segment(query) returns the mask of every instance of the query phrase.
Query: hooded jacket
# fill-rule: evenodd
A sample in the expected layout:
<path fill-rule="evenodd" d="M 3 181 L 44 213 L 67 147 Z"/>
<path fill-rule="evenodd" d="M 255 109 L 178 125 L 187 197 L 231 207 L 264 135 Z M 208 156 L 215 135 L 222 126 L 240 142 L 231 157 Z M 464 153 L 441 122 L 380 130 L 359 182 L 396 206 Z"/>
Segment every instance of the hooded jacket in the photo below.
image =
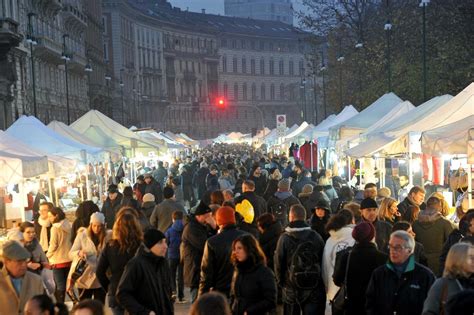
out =
<path fill-rule="evenodd" d="M 51 265 L 55 265 L 59 264 L 70 263 L 71 261 L 69 254 L 70 249 L 72 244 L 70 239 L 71 231 L 71 225 L 67 219 L 63 220 L 53 224 L 51 230 L 51 238 L 49 243 L 49 247 L 46 255 Z"/>
<path fill-rule="evenodd" d="M 122 307 L 130 314 L 143 315 L 148 315 L 152 310 L 155 314 L 166 315 L 174 314 L 173 304 L 171 300 L 172 291 L 171 286 L 171 274 L 169 269 L 167 260 L 163 257 L 157 256 L 151 253 L 149 249 L 142 245 L 139 249 L 136 256 L 129 261 L 121 278 L 117 291 L 117 299 Z"/>
<path fill-rule="evenodd" d="M 184 227 L 183 222 L 182 220 L 176 220 L 171 226 L 165 233 L 166 239 L 168 243 L 168 250 L 167 254 L 169 259 L 180 259 L 180 247 L 182 235 Z"/>
<path fill-rule="evenodd" d="M 453 230 L 453 225 L 438 212 L 424 210 L 420 212 L 418 219 L 413 224 L 413 230 L 416 234 L 415 239 L 423 245 L 428 262 L 428 267 L 437 274 L 440 275 L 440 263 L 439 259 L 441 255 L 444 243 L 446 242 L 450 234 Z"/>
<path fill-rule="evenodd" d="M 367 315 L 391 315 L 395 314 L 412 315 L 418 315 L 422 313 L 423 305 L 429 290 L 435 280 L 433 273 L 427 268 L 415 262 L 414 257 L 410 256 L 404 272 L 399 278 L 391 262 L 377 268 L 373 272 L 367 289 L 366 298 L 366 309 Z"/>
<path fill-rule="evenodd" d="M 309 241 L 313 243 L 317 249 L 317 253 L 321 264 L 323 255 L 324 243 L 320 235 L 313 231 L 309 225 L 303 221 L 290 222 L 289 226 L 285 228 L 285 232 L 280 237 L 278 241 L 274 256 L 274 261 L 275 275 L 279 286 L 283 288 L 283 301 L 288 304 L 293 304 L 298 302 L 303 303 L 309 301 L 318 303 L 318 314 L 324 313 L 325 305 L 325 291 L 322 279 L 320 279 L 317 286 L 313 291 L 296 291 L 288 282 L 289 268 L 295 248 L 295 240 L 299 243 Z"/>
<path fill-rule="evenodd" d="M 353 225 L 347 225 L 336 231 L 332 230 L 329 231 L 330 237 L 328 238 L 324 247 L 323 255 L 322 268 L 322 275 L 323 279 L 326 289 L 328 299 L 332 300 L 337 292 L 339 287 L 334 284 L 333 280 L 333 276 L 337 253 L 345 249 L 354 245 L 355 241 L 352 237 Z"/>

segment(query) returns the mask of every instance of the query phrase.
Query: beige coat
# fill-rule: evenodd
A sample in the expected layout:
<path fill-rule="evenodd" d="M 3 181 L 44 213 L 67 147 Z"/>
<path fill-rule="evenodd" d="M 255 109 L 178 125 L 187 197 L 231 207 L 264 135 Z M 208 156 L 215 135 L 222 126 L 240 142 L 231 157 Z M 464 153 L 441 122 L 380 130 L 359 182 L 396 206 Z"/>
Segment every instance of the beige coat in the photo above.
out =
<path fill-rule="evenodd" d="M 59 264 L 63 263 L 72 262 L 69 256 L 69 252 L 71 248 L 71 225 L 67 219 L 61 221 L 53 224 L 51 228 L 51 234 L 48 251 L 46 255 L 51 265 Z"/>
<path fill-rule="evenodd" d="M 21 289 L 20 296 L 17 295 L 7 271 L 5 267 L 1 269 L 0 276 L 0 315 L 6 315 L 23 314 L 23 310 L 26 303 L 30 298 L 36 295 L 44 294 L 44 287 L 40 276 L 27 271 L 23 279 Z"/>

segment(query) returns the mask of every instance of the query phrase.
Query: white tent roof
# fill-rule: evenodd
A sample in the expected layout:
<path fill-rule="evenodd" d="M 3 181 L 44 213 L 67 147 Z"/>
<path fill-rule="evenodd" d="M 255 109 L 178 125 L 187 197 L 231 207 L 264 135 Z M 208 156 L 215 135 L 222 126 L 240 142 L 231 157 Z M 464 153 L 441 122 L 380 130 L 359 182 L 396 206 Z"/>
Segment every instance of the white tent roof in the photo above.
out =
<path fill-rule="evenodd" d="M 316 126 L 316 131 L 328 131 L 329 128 L 342 123 L 355 116 L 360 113 L 354 108 L 354 106 L 353 105 L 349 105 L 344 107 L 344 108 L 339 114 L 335 115 L 334 114 L 329 116 L 322 122 Z"/>
<path fill-rule="evenodd" d="M 69 157 L 79 160 L 85 160 L 85 153 L 94 155 L 100 152 L 100 148 L 87 145 L 62 135 L 47 127 L 35 117 L 31 116 L 22 116 L 17 120 L 5 131 L 10 135 L 22 140 L 22 141 L 30 146 L 47 152 L 51 154 Z"/>
<path fill-rule="evenodd" d="M 474 163 L 474 114 L 463 119 L 444 126 L 423 132 L 421 140 L 423 153 L 431 155 L 439 156 L 443 154 L 467 154 L 469 157 L 470 163 Z"/>
<path fill-rule="evenodd" d="M 403 116 L 406 117 L 408 112 L 410 114 L 415 107 L 412 103 L 408 101 L 403 102 L 398 104 L 384 116 L 379 120 L 370 126 L 366 129 L 365 134 L 373 132 L 379 132 L 382 127 L 392 125 L 397 122 L 399 118 Z"/>
<path fill-rule="evenodd" d="M 166 136 L 164 133 L 158 132 L 152 129 L 146 129 L 144 130 L 134 130 L 134 132 L 138 134 L 142 137 L 146 139 L 150 139 L 150 140 L 163 142 L 169 149 L 182 149 L 186 147 L 180 143 L 173 140 Z"/>
<path fill-rule="evenodd" d="M 96 110 L 91 110 L 70 125 L 71 127 L 80 133 L 85 135 L 94 141 L 99 143 L 106 148 L 115 147 L 119 146 L 124 148 L 127 150 L 134 148 L 147 153 L 146 151 L 155 151 L 160 148 L 160 144 L 143 139 L 138 135 L 100 112 Z"/>
<path fill-rule="evenodd" d="M 330 138 L 333 140 L 338 140 L 346 138 L 359 133 L 374 124 L 393 109 L 391 108 L 404 101 L 392 92 L 389 93 L 385 94 L 358 114 L 330 128 Z"/>
<path fill-rule="evenodd" d="M 11 183 L 16 183 L 20 181 L 25 178 L 33 177 L 48 172 L 48 162 L 46 157 L 41 157 L 27 156 L 9 153 L 0 150 L 0 185 L 5 186 Z"/>
<path fill-rule="evenodd" d="M 287 133 L 284 138 L 284 141 L 288 140 L 295 137 L 306 129 L 309 125 L 305 120 L 302 124 L 290 132 L 287 132 Z"/>
<path fill-rule="evenodd" d="M 24 177 L 32 177 L 50 171 L 53 176 L 73 171 L 75 167 L 75 161 L 70 159 L 50 154 L 38 149 L 33 148 L 24 143 L 20 140 L 12 136 L 1 130 L 0 131 L 0 151 L 4 153 L 26 157 L 34 157 L 40 159 L 34 163 L 30 160 L 28 173 L 24 173 Z M 46 168 L 43 161 L 43 160 L 46 160 Z"/>

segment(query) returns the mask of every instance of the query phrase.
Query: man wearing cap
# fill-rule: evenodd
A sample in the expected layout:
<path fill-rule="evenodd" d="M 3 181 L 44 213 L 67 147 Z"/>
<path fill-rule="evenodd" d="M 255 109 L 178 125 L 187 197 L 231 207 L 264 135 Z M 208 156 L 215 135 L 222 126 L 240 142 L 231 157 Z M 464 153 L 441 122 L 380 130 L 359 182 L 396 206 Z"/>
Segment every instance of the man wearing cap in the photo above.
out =
<path fill-rule="evenodd" d="M 165 235 L 157 229 L 148 229 L 144 235 L 144 243 L 139 249 L 135 257 L 128 262 L 119 284 L 117 292 L 117 300 L 126 311 L 130 314 L 147 314 L 164 315 L 173 314 L 173 308 L 171 282 L 171 275 L 166 258 L 167 246 Z"/>
<path fill-rule="evenodd" d="M 296 204 L 300 204 L 299 199 L 292 194 L 290 187 L 291 181 L 288 179 L 281 179 L 278 184 L 278 191 L 268 200 L 267 207 L 267 211 L 273 214 L 283 227 L 286 227 L 288 224 L 288 220 L 289 210 L 292 206 Z"/>
<path fill-rule="evenodd" d="M 105 218 L 106 225 L 108 229 L 112 229 L 113 225 L 115 221 L 115 214 L 119 211 L 123 195 L 118 191 L 117 185 L 111 184 L 108 188 L 107 193 L 108 191 L 108 196 L 103 205 L 101 212 L 104 214 Z"/>
<path fill-rule="evenodd" d="M 44 287 L 40 276 L 27 271 L 27 264 L 31 256 L 29 252 L 17 241 L 6 241 L 3 246 L 3 267 L 0 274 L 0 314 L 23 314 L 23 310 L 26 303 L 33 296 L 44 293 Z"/>
<path fill-rule="evenodd" d="M 161 184 L 154 179 L 150 173 L 148 173 L 144 175 L 145 189 L 144 193 L 150 193 L 154 195 L 155 197 L 155 201 L 158 205 L 163 199 L 163 194 Z"/>
<path fill-rule="evenodd" d="M 352 230 L 352 236 L 356 242 L 352 249 L 343 250 L 336 255 L 336 262 L 333 277 L 334 282 L 337 286 L 342 287 L 346 278 L 346 270 L 348 270 L 347 277 L 347 294 L 348 300 L 345 314 L 350 315 L 360 314 L 365 315 L 365 294 L 372 272 L 378 267 L 384 264 L 387 260 L 387 255 L 378 250 L 374 242 L 375 232 L 375 228 L 371 223 L 362 221 Z M 346 265 L 349 260 L 349 266 Z"/>
<path fill-rule="evenodd" d="M 379 267 L 373 271 L 366 293 L 366 314 L 371 315 L 399 314 L 408 315 L 417 315 L 422 313 L 424 302 L 427 296 L 429 290 L 435 280 L 435 276 L 429 269 L 422 265 L 415 262 L 414 255 L 415 240 L 407 231 L 396 231 L 391 234 L 389 244 L 389 260 L 386 264 Z"/>
<path fill-rule="evenodd" d="M 201 270 L 199 290 L 199 296 L 211 290 L 218 291 L 229 297 L 232 278 L 234 268 L 231 262 L 232 243 L 239 236 L 247 233 L 237 229 L 236 223 L 235 212 L 231 207 L 225 206 L 219 208 L 216 213 L 216 222 L 219 228 L 218 234 L 208 239 L 205 246 L 201 266 Z"/>
<path fill-rule="evenodd" d="M 194 216 L 190 216 L 189 223 L 185 225 L 181 239 L 180 252 L 180 256 L 184 263 L 183 269 L 184 285 L 190 288 L 192 303 L 196 299 L 199 286 L 200 274 L 200 270 L 202 258 L 206 241 L 209 237 L 214 235 L 217 228 L 216 223 L 212 215 L 211 209 L 201 201 L 194 212 Z"/>
<path fill-rule="evenodd" d="M 150 222 L 152 226 L 164 233 L 172 224 L 172 213 L 176 211 L 181 211 L 184 215 L 186 212 L 182 204 L 177 202 L 175 198 L 175 194 L 174 189 L 168 186 L 164 188 L 163 194 L 165 199 L 161 203 L 157 204 L 150 218 Z"/>
<path fill-rule="evenodd" d="M 369 197 L 362 200 L 360 208 L 362 217 L 363 220 L 370 223 L 374 225 L 375 229 L 375 241 L 379 250 L 385 253 L 389 252 L 388 251 L 388 242 L 390 237 L 391 231 L 391 226 L 388 222 L 378 220 L 378 206 L 374 198 Z"/>

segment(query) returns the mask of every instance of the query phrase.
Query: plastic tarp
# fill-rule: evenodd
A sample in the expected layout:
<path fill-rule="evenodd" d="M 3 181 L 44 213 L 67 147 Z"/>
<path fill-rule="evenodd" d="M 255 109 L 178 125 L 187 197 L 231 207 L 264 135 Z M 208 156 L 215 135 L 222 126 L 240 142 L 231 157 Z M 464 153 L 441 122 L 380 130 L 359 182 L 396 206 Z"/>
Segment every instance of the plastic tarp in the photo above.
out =
<path fill-rule="evenodd" d="M 381 119 L 386 115 L 398 104 L 404 101 L 392 92 L 385 94 L 358 114 L 334 126 L 329 129 L 329 137 L 331 141 L 343 140 L 360 133 Z"/>
<path fill-rule="evenodd" d="M 39 149 L 47 152 L 51 154 L 72 158 L 83 162 L 87 162 L 87 155 L 85 154 L 95 155 L 102 151 L 101 148 L 91 146 L 84 144 L 62 135 L 47 127 L 35 117 L 31 116 L 22 116 L 12 124 L 6 131 L 9 135 L 14 136 L 33 148 Z"/>
<path fill-rule="evenodd" d="M 0 130 L 0 151 L 6 153 L 19 156 L 34 157 L 40 159 L 34 162 L 29 161 L 28 170 L 29 174 L 24 174 L 33 176 L 24 176 L 27 177 L 31 177 L 48 172 L 52 176 L 64 174 L 74 171 L 76 164 L 74 160 L 50 154 L 38 149 L 33 148 L 24 143 L 20 140 Z M 45 166 L 43 160 L 47 161 Z M 37 175 L 32 175 L 34 173 Z"/>
<path fill-rule="evenodd" d="M 474 114 L 463 119 L 444 126 L 423 132 L 421 140 L 423 153 L 438 156 L 445 154 L 452 154 L 450 155 L 459 154 L 468 155 L 469 164 L 474 164 Z"/>
<path fill-rule="evenodd" d="M 134 149 L 146 155 L 151 151 L 159 151 L 163 146 L 158 143 L 151 142 L 141 138 L 133 132 L 100 112 L 96 110 L 92 110 L 87 113 L 71 124 L 72 128 L 80 133 L 85 135 L 93 141 L 101 144 L 104 148 L 117 147 L 121 148 L 125 151 L 124 154 L 130 157 L 132 157 L 131 150 Z"/>

